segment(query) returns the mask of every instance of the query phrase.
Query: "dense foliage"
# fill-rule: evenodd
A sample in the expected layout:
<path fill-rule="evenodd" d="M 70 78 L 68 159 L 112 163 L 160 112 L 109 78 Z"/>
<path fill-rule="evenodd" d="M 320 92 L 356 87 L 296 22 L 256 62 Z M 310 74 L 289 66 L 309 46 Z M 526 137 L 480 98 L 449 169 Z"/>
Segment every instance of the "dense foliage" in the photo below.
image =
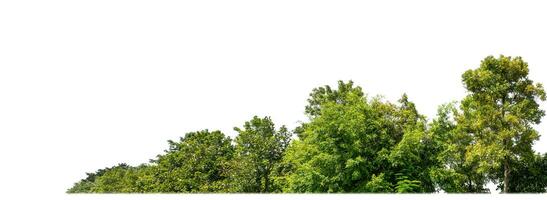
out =
<path fill-rule="evenodd" d="M 490 56 L 482 61 L 480 67 L 465 72 L 461 77 L 468 94 L 462 101 L 441 105 L 435 118 L 430 121 L 416 109 L 415 105 L 405 93 L 397 102 L 390 102 L 378 97 L 370 97 L 351 81 L 347 82 L 339 81 L 337 87 L 324 86 L 312 89 L 305 112 L 309 120 L 290 131 L 284 125 L 277 128 L 270 117 L 254 117 L 235 130 L 239 133 L 234 140 L 225 136 L 222 132 L 205 130 L 188 133 L 178 141 L 168 141 L 169 149 L 150 162 L 135 167 L 123 164 L 89 173 L 86 178 L 74 184 L 68 193 L 141 193 L 158 192 L 179 193 L 241 192 L 262 193 L 282 192 L 289 193 L 354 193 L 358 192 L 381 193 L 427 193 L 443 191 L 451 193 L 481 193 L 490 192 L 486 187 L 486 183 L 493 182 L 504 192 L 547 192 L 547 154 L 542 155 L 533 151 L 532 146 L 539 138 L 539 133 L 534 128 L 545 114 L 538 104 L 546 98 L 543 86 L 528 79 L 528 65 L 519 57 L 514 58 L 502 56 L 497 58 Z"/>

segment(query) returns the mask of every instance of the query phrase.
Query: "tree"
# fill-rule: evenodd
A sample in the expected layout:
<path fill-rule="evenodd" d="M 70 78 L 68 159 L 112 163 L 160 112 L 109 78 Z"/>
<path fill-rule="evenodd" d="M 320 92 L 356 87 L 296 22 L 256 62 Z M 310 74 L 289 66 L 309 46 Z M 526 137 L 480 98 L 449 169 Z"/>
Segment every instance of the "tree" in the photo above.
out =
<path fill-rule="evenodd" d="M 284 191 L 293 192 L 376 192 L 393 191 L 393 187 L 396 183 L 396 172 L 390 160 L 390 153 L 401 140 L 406 127 L 416 127 L 418 115 L 414 108 L 412 103 L 403 98 L 406 102 L 400 107 L 388 102 L 384 102 L 379 98 L 374 98 L 369 101 L 359 87 L 353 87 L 352 82 L 346 83 L 339 81 L 339 90 L 332 90 L 327 86 L 312 90 L 307 108 L 314 112 L 309 112 L 310 120 L 299 132 L 304 136 L 293 142 L 290 147 L 284 160 L 293 169 L 287 179 L 287 185 Z M 407 117 L 412 115 L 416 118 Z"/>
<path fill-rule="evenodd" d="M 430 174 L 436 186 L 446 192 L 451 193 L 482 193 L 490 191 L 485 186 L 487 181 L 486 174 L 477 172 L 478 162 L 466 162 L 466 157 L 467 149 L 473 142 L 473 137 L 467 129 L 468 125 L 465 124 L 465 119 L 457 107 L 455 102 L 439 106 L 437 116 L 430 125 L 429 134 L 430 132 L 432 142 L 430 150 L 432 159 L 436 159 L 440 164 L 431 170 Z"/>
<path fill-rule="evenodd" d="M 365 127 L 363 123 L 364 111 L 367 107 L 362 97 L 362 93 L 354 92 L 358 90 L 345 87 L 352 84 L 340 83 L 340 88 L 347 92 L 332 91 L 328 87 L 316 89 L 311 94 L 310 104 L 306 109 L 310 111 L 311 122 L 306 126 L 305 135 L 302 141 L 295 142 L 288 154 L 289 162 L 296 167 L 294 172 L 288 178 L 288 190 L 292 192 L 350 192 L 353 186 L 364 177 L 368 176 L 367 164 L 371 164 L 363 156 L 362 150 L 366 150 L 363 146 L 362 141 L 369 138 L 363 137 L 359 139 L 359 133 L 364 132 Z"/>
<path fill-rule="evenodd" d="M 462 108 L 466 123 L 474 141 L 469 147 L 466 163 L 479 162 L 478 172 L 492 172 L 501 167 L 504 171 L 503 176 L 504 187 L 502 192 L 507 193 L 511 191 L 510 174 L 512 169 L 510 164 L 512 160 L 517 160 L 533 153 L 531 146 L 539 137 L 537 132 L 531 125 L 538 124 L 544 115 L 544 111 L 539 108 L 538 100 L 545 100 L 546 96 L 542 84 L 535 84 L 528 77 L 528 64 L 519 57 L 511 58 L 502 55 L 498 58 L 491 56 L 485 58 L 478 69 L 466 71 L 462 76 L 463 82 L 468 94 L 462 102 Z"/>
<path fill-rule="evenodd" d="M 528 193 L 545 193 L 547 189 L 547 153 L 542 155 L 538 154 L 524 158 L 519 161 L 512 160 L 510 165 L 512 166 L 512 170 L 510 178 L 511 188 L 511 192 Z M 504 188 L 504 183 L 501 181 L 497 188 Z M 499 174 L 503 174 L 503 170 L 499 170 Z"/>
<path fill-rule="evenodd" d="M 109 171 L 110 171 L 116 168 L 127 168 L 128 166 L 127 164 L 123 163 L 121 163 L 116 166 L 109 168 L 111 167 L 103 168 L 105 169 L 100 169 L 95 172 L 90 173 L 86 173 L 87 177 L 74 184 L 75 185 L 66 192 L 68 193 L 88 193 L 96 191 L 96 184 L 95 184 L 97 179 L 102 176 Z"/>
<path fill-rule="evenodd" d="M 150 183 L 144 183 L 146 177 L 151 174 L 146 174 L 150 170 L 152 166 L 146 165 L 142 165 L 135 167 L 130 166 L 124 163 L 112 167 L 108 167 L 104 169 L 101 169 L 94 173 L 87 173 L 88 177 L 75 184 L 72 188 L 67 191 L 69 193 L 140 193 L 149 191 L 147 187 Z"/>
<path fill-rule="evenodd" d="M 397 182 L 395 183 L 397 192 L 433 192 L 436 190 L 434 186 L 433 181 L 430 176 L 430 170 L 439 165 L 438 161 L 435 158 L 436 153 L 434 144 L 431 137 L 427 131 L 425 116 L 419 114 L 414 103 L 408 100 L 408 96 L 404 93 L 399 101 L 400 105 L 398 111 L 399 118 L 396 123 L 403 131 L 403 137 L 390 152 L 389 159 Z"/>
<path fill-rule="evenodd" d="M 159 192 L 210 192 L 223 191 L 225 188 L 223 184 L 227 176 L 225 172 L 226 166 L 233 156 L 234 148 L 231 143 L 231 139 L 219 131 L 212 131 L 205 130 L 201 131 L 193 132 L 188 133 L 177 142 L 169 140 L 169 148 L 164 155 L 160 155 L 152 162 L 157 164 L 158 172 L 155 176 L 157 186 L 156 189 Z"/>
<path fill-rule="evenodd" d="M 136 172 L 136 168 L 125 164 L 121 164 L 121 165 L 114 167 L 107 171 L 101 176 L 98 177 L 95 182 L 95 186 L 92 190 L 92 192 L 101 193 L 130 193 L 137 192 L 136 186 L 136 182 L 138 178 Z"/>
<path fill-rule="evenodd" d="M 272 172 L 279 164 L 290 141 L 291 134 L 284 125 L 277 131 L 270 117 L 261 118 L 254 116 L 251 120 L 244 123 L 243 128 L 236 127 L 233 129 L 239 133 L 235 140 L 236 144 L 236 156 L 232 164 L 232 187 L 239 188 L 240 192 L 263 192 L 267 193 L 272 192 Z"/>
<path fill-rule="evenodd" d="M 485 186 L 491 180 L 506 192 L 545 192 L 547 188 L 547 155 L 536 154 L 532 149 L 532 145 L 539 137 L 539 133 L 533 128 L 545 114 L 539 107 L 540 100 L 547 100 L 542 85 L 529 80 L 527 64 L 519 57 L 514 58 L 502 56 L 495 58 L 491 56 L 483 60 L 479 68 L 467 71 L 461 76 L 468 95 L 460 102 L 454 102 L 440 106 L 436 118 L 429 123 L 405 93 L 395 104 L 377 97 L 369 98 L 359 86 L 355 86 L 352 81 L 338 81 L 338 87 L 322 86 L 311 91 L 305 111 L 310 122 L 302 123 L 291 132 L 284 125 L 277 129 L 270 117 L 254 117 L 235 130 L 239 133 L 233 141 L 221 132 L 204 130 L 188 133 L 178 141 L 168 141 L 169 149 L 148 163 L 135 166 L 120 164 L 90 173 L 66 192 L 71 193 L 134 193 L 157 192 L 261 192 L 387 192 L 408 193 L 445 191 L 451 193 L 479 193 L 490 192 Z M 297 139 L 291 141 L 292 133 L 297 134 Z"/>

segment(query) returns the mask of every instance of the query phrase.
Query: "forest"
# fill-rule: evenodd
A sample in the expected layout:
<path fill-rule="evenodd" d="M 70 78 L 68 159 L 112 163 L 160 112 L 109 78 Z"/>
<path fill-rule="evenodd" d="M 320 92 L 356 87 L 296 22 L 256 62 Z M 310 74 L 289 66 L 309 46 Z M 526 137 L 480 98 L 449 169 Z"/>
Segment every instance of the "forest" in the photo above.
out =
<path fill-rule="evenodd" d="M 530 80 L 528 64 L 521 57 L 499 56 L 486 56 L 477 68 L 467 70 L 460 76 L 466 92 L 464 99 L 440 105 L 435 116 L 430 120 L 418 111 L 408 95 L 403 93 L 397 102 L 390 102 L 379 96 L 370 96 L 359 86 L 350 81 L 339 81 L 337 86 L 323 86 L 312 89 L 304 111 L 308 119 L 292 130 L 278 125 L 268 116 L 256 116 L 234 128 L 238 135 L 234 138 L 228 137 L 220 131 L 205 129 L 187 133 L 177 141 L 169 140 L 167 150 L 143 165 L 131 166 L 123 163 L 88 173 L 86 178 L 75 183 L 66 193 L 434 193 L 438 192 L 457 193 L 491 193 L 486 184 L 493 182 L 502 193 L 545 193 L 547 188 L 547 153 L 541 154 L 534 151 L 533 146 L 541 135 L 534 127 L 539 124 L 545 113 L 540 107 L 540 102 L 547 100 L 543 85 Z"/>

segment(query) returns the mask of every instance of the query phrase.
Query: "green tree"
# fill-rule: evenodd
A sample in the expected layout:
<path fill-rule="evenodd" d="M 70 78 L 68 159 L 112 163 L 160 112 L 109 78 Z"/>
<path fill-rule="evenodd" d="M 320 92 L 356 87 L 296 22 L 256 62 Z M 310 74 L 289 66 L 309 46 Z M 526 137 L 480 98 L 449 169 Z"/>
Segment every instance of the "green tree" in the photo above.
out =
<path fill-rule="evenodd" d="M 432 158 L 438 161 L 439 165 L 431 170 L 430 174 L 436 186 L 446 192 L 451 193 L 482 193 L 490 191 L 485 186 L 487 181 L 485 173 L 479 173 L 477 170 L 478 166 L 478 162 L 466 162 L 466 153 L 468 148 L 473 142 L 473 138 L 469 131 L 467 131 L 464 117 L 458 109 L 455 102 L 439 106 L 437 116 L 430 125 L 429 134 L 430 132 L 433 144 L 431 146 Z"/>
<path fill-rule="evenodd" d="M 235 138 L 236 146 L 236 156 L 232 162 L 231 185 L 236 191 L 243 192 L 263 192 L 268 193 L 272 191 L 274 169 L 278 166 L 291 139 L 291 134 L 284 125 L 277 130 L 270 117 L 261 118 L 254 116 L 251 120 L 244 123 L 243 128 L 233 128 L 240 134 Z"/>
<path fill-rule="evenodd" d="M 169 148 L 164 155 L 160 155 L 152 162 L 157 164 L 158 172 L 154 177 L 157 185 L 155 189 L 158 192 L 216 192 L 225 190 L 224 181 L 227 177 L 225 172 L 226 166 L 233 156 L 234 148 L 231 143 L 231 139 L 219 131 L 212 131 L 204 130 L 202 131 L 192 132 L 188 133 L 177 142 L 169 140 Z"/>
<path fill-rule="evenodd" d="M 504 171 L 503 178 L 504 185 L 503 192 L 507 193 L 511 191 L 510 175 L 511 169 L 510 162 L 533 153 L 531 146 L 539 137 L 537 131 L 533 129 L 532 125 L 540 123 L 540 119 L 544 116 L 544 112 L 539 107 L 538 100 L 545 100 L 546 96 L 541 84 L 535 84 L 528 77 L 528 64 L 519 57 L 512 58 L 503 56 L 497 58 L 490 56 L 485 58 L 478 69 L 466 71 L 462 76 L 463 82 L 468 94 L 462 102 L 462 108 L 468 128 L 474 140 L 468 149 L 467 162 L 479 162 L 478 172 L 491 172 L 501 167 Z"/>
<path fill-rule="evenodd" d="M 514 58 L 502 56 L 496 58 L 489 56 L 482 61 L 479 68 L 466 71 L 461 77 L 468 94 L 459 104 L 455 102 L 440 106 L 436 118 L 430 123 L 418 110 L 405 93 L 395 104 L 378 97 L 368 98 L 361 88 L 350 82 L 338 81 L 338 87 L 322 86 L 311 91 L 305 111 L 310 122 L 302 123 L 291 132 L 283 125 L 277 130 L 270 117 L 254 117 L 240 128 L 234 128 L 239 134 L 234 141 L 219 131 L 204 130 L 188 133 L 177 142 L 169 140 L 169 149 L 149 163 L 133 166 L 122 164 L 98 170 L 76 183 L 66 192 L 73 193 L 213 192 L 385 192 L 410 193 L 444 191 L 451 193 L 469 192 L 474 193 L 490 192 L 485 186 L 491 180 L 506 192 L 547 192 L 547 154 L 539 155 L 532 150 L 532 145 L 539 137 L 539 133 L 533 128 L 545 114 L 539 107 L 539 100 L 547 100 L 542 85 L 529 80 L 527 63 L 519 57 Z M 292 133 L 296 134 L 298 138 L 291 141 Z"/>
<path fill-rule="evenodd" d="M 305 136 L 292 143 L 284 160 L 291 167 L 292 171 L 287 177 L 287 185 L 284 191 L 295 192 L 371 192 L 392 191 L 392 185 L 396 182 L 395 175 L 389 159 L 391 151 L 401 139 L 406 126 L 401 123 L 412 124 L 416 121 L 408 120 L 406 116 L 413 114 L 408 111 L 412 105 L 408 104 L 404 109 L 388 102 L 384 102 L 379 98 L 367 99 L 360 87 L 353 87 L 352 82 L 346 83 L 339 81 L 339 90 L 332 90 L 327 86 L 312 90 L 307 108 L 310 112 L 310 121 L 299 132 Z"/>
<path fill-rule="evenodd" d="M 146 163 L 148 164 L 142 164 L 136 167 L 135 168 L 135 175 L 137 179 L 136 180 L 133 185 L 134 185 L 132 192 L 143 193 L 158 192 L 157 188 L 156 176 L 158 173 L 158 166 L 154 164 Z"/>
<path fill-rule="evenodd" d="M 389 159 L 392 166 L 392 170 L 395 174 L 396 186 L 396 192 L 432 192 L 436 191 L 433 181 L 430 176 L 430 171 L 440 164 L 435 158 L 437 151 L 432 136 L 428 133 L 426 125 L 426 120 L 425 116 L 419 114 L 414 103 L 408 100 L 407 94 L 404 94 L 399 101 L 399 119 L 397 123 L 403 131 L 403 138 L 396 145 L 394 149 L 390 152 Z"/>
<path fill-rule="evenodd" d="M 359 139 L 357 134 L 363 131 L 365 127 L 362 123 L 364 118 L 364 110 L 366 106 L 360 94 L 350 92 L 335 99 L 317 105 L 317 112 L 310 123 L 306 127 L 304 140 L 293 145 L 296 149 L 289 151 L 296 154 L 287 157 L 295 160 L 289 161 L 296 166 L 295 172 L 288 178 L 289 186 L 289 190 L 295 192 L 350 192 L 354 182 L 361 180 L 361 176 L 367 176 L 368 171 L 365 165 L 369 164 L 362 156 L 361 150 L 365 150 L 360 142 L 366 138 Z M 338 94 L 335 90 L 332 94 Z"/>
<path fill-rule="evenodd" d="M 148 165 L 142 165 L 135 167 L 130 166 L 124 163 L 112 167 L 110 167 L 103 169 L 101 169 L 94 173 L 88 173 L 88 177 L 75 184 L 72 188 L 67 191 L 69 193 L 140 193 L 149 191 L 148 185 L 152 185 L 145 180 L 150 174 L 152 166 Z"/>
<path fill-rule="evenodd" d="M 114 167 L 107 171 L 101 176 L 96 179 L 95 184 L 91 192 L 102 193 L 130 193 L 137 192 L 136 186 L 136 182 L 138 179 L 137 172 L 136 174 L 137 169 L 128 165 L 122 164 L 121 165 Z"/>
<path fill-rule="evenodd" d="M 511 192 L 528 193 L 545 193 L 547 189 L 547 153 L 542 155 L 538 154 L 521 159 L 518 161 L 512 160 L 510 165 L 512 166 L 512 170 L 510 178 L 511 188 Z M 505 183 L 501 182 L 498 184 L 498 188 L 503 188 Z M 503 170 L 499 170 L 500 178 L 503 173 Z"/>
<path fill-rule="evenodd" d="M 89 193 L 95 191 L 96 184 L 95 183 L 98 178 L 102 176 L 107 172 L 116 168 L 127 168 L 128 166 L 127 164 L 123 163 L 121 163 L 116 166 L 112 167 L 108 167 L 103 169 L 100 169 L 95 172 L 90 173 L 86 173 L 87 177 L 74 184 L 73 188 L 68 189 L 67 193 Z"/>

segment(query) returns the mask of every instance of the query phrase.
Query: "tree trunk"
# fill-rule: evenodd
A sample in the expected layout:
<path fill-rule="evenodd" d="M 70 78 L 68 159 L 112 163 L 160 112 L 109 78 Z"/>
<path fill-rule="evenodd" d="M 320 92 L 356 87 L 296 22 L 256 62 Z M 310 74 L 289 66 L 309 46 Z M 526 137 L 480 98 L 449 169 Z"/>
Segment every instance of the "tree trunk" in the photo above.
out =
<path fill-rule="evenodd" d="M 509 193 L 509 182 L 510 168 L 509 163 L 507 158 L 506 157 L 504 164 L 504 184 L 503 193 Z"/>

